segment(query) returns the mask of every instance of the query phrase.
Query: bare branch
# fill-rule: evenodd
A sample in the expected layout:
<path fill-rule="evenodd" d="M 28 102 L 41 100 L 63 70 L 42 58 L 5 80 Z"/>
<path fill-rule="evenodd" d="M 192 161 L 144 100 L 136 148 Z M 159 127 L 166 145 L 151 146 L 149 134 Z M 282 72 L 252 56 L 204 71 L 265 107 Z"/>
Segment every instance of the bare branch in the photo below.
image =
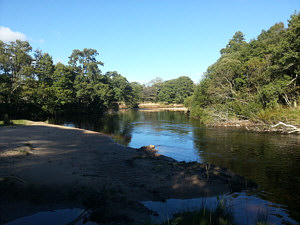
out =
<path fill-rule="evenodd" d="M 298 128 L 295 126 L 283 123 L 284 122 L 280 122 L 275 125 L 271 125 L 272 128 L 274 128 L 281 125 L 292 129 L 292 130 L 287 133 L 289 133 L 300 132 L 300 128 Z"/>
<path fill-rule="evenodd" d="M 288 85 L 292 84 L 296 79 L 297 81 L 298 75 L 297 73 L 296 77 L 289 82 Z"/>

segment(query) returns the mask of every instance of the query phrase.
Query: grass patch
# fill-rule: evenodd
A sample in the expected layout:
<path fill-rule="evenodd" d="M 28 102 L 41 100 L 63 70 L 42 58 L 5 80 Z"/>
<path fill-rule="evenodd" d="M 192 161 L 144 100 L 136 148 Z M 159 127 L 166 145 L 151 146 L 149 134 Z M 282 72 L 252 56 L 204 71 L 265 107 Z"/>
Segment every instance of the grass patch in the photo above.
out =
<path fill-rule="evenodd" d="M 173 219 L 169 219 L 165 222 L 161 223 L 155 223 L 147 221 L 139 225 L 236 225 L 235 216 L 233 212 L 229 206 L 228 207 L 227 201 L 223 199 L 219 199 L 216 208 L 212 209 L 209 208 L 204 205 L 200 209 L 189 211 L 181 212 L 173 215 Z M 274 225 L 268 221 L 268 213 L 263 213 L 257 216 L 256 222 L 252 223 L 255 225 Z"/>
<path fill-rule="evenodd" d="M 0 121 L 0 126 L 4 126 L 17 125 L 27 125 L 29 121 L 27 120 L 4 120 Z"/>
<path fill-rule="evenodd" d="M 24 155 L 30 155 L 30 152 L 29 152 L 25 150 L 19 150 L 20 153 Z"/>
<path fill-rule="evenodd" d="M 292 107 L 286 107 L 278 106 L 278 107 L 266 109 L 259 112 L 252 120 L 255 121 L 262 121 L 267 124 L 278 123 L 279 121 L 290 124 L 299 125 L 300 123 L 300 106 L 296 107 L 298 108 Z"/>
<path fill-rule="evenodd" d="M 218 225 L 231 225 L 235 224 L 233 221 L 233 215 L 226 207 L 224 201 L 220 201 L 216 209 L 212 210 L 208 209 L 205 207 L 199 210 L 194 211 L 190 211 L 177 214 L 175 214 L 173 219 L 162 224 L 165 225 L 209 225 L 213 224 Z"/>
<path fill-rule="evenodd" d="M 16 125 L 27 125 L 29 121 L 27 120 L 12 120 L 13 124 Z"/>

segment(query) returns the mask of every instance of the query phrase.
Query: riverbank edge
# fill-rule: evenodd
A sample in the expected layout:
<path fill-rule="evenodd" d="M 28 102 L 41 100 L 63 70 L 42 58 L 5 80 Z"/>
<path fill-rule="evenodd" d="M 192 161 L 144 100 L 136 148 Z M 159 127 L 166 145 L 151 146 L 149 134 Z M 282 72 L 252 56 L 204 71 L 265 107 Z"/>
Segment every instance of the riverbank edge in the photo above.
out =
<path fill-rule="evenodd" d="M 289 134 L 293 134 L 300 135 L 300 125 L 292 125 L 288 123 L 284 123 L 280 121 L 279 122 L 275 124 L 271 124 L 260 122 L 261 123 L 253 122 L 250 120 L 230 120 L 232 121 L 220 122 L 211 122 L 207 124 L 206 125 L 206 126 L 210 127 L 214 127 L 235 128 L 239 128 L 244 129 L 248 131 L 260 133 L 274 133 Z"/>
<path fill-rule="evenodd" d="M 231 189 L 234 190 L 241 190 L 249 188 L 256 188 L 255 184 L 223 168 L 209 164 L 201 164 L 194 162 L 178 162 L 171 158 L 158 154 L 154 146 L 148 146 L 138 149 L 134 149 L 121 146 L 121 149 L 131 149 L 140 155 L 133 154 L 135 155 L 129 159 L 123 159 L 131 169 L 133 166 L 142 165 L 147 161 L 155 165 L 155 171 L 147 171 L 150 173 L 163 175 L 167 170 L 178 170 L 178 174 L 183 173 L 183 179 L 192 178 L 197 175 L 202 177 L 201 179 L 204 183 L 206 182 L 210 183 L 208 187 L 212 188 L 214 184 L 220 187 L 221 180 L 227 188 L 226 188 L 225 192 Z M 30 191 L 15 184 L 11 185 L 11 182 L 16 182 L 10 180 L 9 186 L 5 186 L 4 182 L 4 174 L 1 174 L 0 189 L 7 191 L 1 193 L 10 193 L 12 194 L 17 191 L 25 195 L 23 196 L 34 195 L 30 197 L 37 198 L 33 192 L 40 194 L 46 191 L 53 194 L 55 198 L 60 198 L 55 195 L 55 186 L 48 187 L 44 185 L 39 186 L 30 186 Z M 165 199 L 170 193 L 170 188 L 163 187 L 162 189 L 153 189 L 146 193 L 148 196 L 148 200 L 152 200 Z M 97 134 L 104 135 L 99 133 L 76 128 L 68 128 L 61 126 L 48 124 L 41 122 L 26 121 L 27 127 L 34 126 L 40 126 L 56 128 L 62 128 L 65 130 L 71 129 L 72 130 L 82 131 L 88 134 Z M 26 155 L 18 155 L 12 158 L 15 166 L 19 161 L 22 163 L 30 160 L 30 155 L 35 155 L 35 146 L 29 146 L 30 142 L 26 138 L 21 142 L 26 142 L 26 147 L 34 149 Z M 141 208 L 140 204 L 136 203 L 129 206 L 134 208 L 134 210 L 141 211 L 149 215 L 150 212 Z M 177 194 L 181 195 L 182 190 L 188 194 L 192 194 L 196 189 L 184 190 L 184 184 L 181 184 L 183 188 Z M 117 206 L 118 210 L 122 209 L 128 202 L 132 203 L 133 199 L 131 199 L 122 203 L 122 207 Z M 17 127 L 22 130 L 22 125 L 12 126 L 13 127 Z M 105 138 L 109 138 L 111 143 L 111 137 L 104 134 Z M 18 177 L 18 174 L 15 170 L 14 176 Z M 89 193 L 95 193 L 92 189 Z M 10 171 L 10 166 L 6 166 Z M 82 190 L 78 193 L 82 195 Z M 117 145 L 114 141 L 113 145 Z M 178 180 L 178 186 L 180 183 L 178 178 Z M 5 129 L 5 126 L 0 128 Z M 41 190 L 39 187 L 46 190 Z M 20 177 L 21 180 L 24 177 Z M 43 201 L 40 198 L 39 201 Z M 194 197 L 192 196 L 187 196 L 188 197 Z M 1 207 L 6 207 L 2 205 Z"/>
<path fill-rule="evenodd" d="M 145 111 L 159 111 L 163 110 L 178 111 L 183 111 L 187 112 L 189 109 L 182 104 L 176 104 L 158 103 L 138 103 L 137 106 L 136 110 Z M 129 109 L 126 105 L 125 103 L 120 103 L 118 106 L 120 110 L 125 109 Z"/>

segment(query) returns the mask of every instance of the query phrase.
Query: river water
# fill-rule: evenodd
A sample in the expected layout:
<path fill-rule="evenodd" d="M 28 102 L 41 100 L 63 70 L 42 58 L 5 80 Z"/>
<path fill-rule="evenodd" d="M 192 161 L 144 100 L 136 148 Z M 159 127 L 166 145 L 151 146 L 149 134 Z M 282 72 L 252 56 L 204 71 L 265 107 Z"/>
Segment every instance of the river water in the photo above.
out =
<path fill-rule="evenodd" d="M 256 133 L 237 128 L 213 128 L 203 127 L 198 120 L 189 118 L 184 112 L 162 111 L 157 112 L 136 110 L 126 110 L 113 113 L 109 113 L 102 117 L 76 118 L 67 118 L 53 119 L 48 122 L 102 132 L 110 135 L 120 144 L 136 148 L 147 145 L 155 145 L 160 153 L 174 158 L 179 161 L 194 161 L 212 163 L 226 168 L 257 183 L 259 187 L 254 193 L 231 193 L 223 198 L 230 198 L 232 203 L 237 208 L 232 211 L 245 207 L 242 213 L 247 214 L 245 218 L 236 212 L 238 224 L 250 224 L 255 223 L 255 219 L 249 220 L 249 217 L 255 217 L 253 213 L 260 214 L 264 211 L 266 219 L 274 224 L 290 223 L 295 224 L 300 224 L 300 136 L 295 134 L 285 135 L 274 133 Z M 187 200 L 178 200 L 171 199 L 164 203 L 156 202 L 144 202 L 146 206 L 161 214 L 163 207 L 170 215 L 176 211 L 166 204 L 176 206 L 178 211 L 183 201 L 187 204 L 194 204 L 195 199 Z M 212 198 L 211 202 L 217 200 Z M 167 202 L 172 200 L 171 204 Z"/>

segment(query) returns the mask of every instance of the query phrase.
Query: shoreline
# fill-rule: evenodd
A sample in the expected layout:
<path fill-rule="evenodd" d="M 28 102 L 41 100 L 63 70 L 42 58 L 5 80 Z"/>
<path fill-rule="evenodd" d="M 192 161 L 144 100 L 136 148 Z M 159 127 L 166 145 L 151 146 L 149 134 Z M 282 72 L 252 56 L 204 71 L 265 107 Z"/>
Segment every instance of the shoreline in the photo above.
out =
<path fill-rule="evenodd" d="M 234 120 L 236 121 L 220 122 L 210 123 L 206 126 L 210 127 L 214 127 L 235 128 L 240 128 L 244 129 L 248 131 L 260 133 L 271 133 L 292 134 L 300 135 L 300 126 L 298 125 L 295 126 L 287 123 L 284 123 L 280 121 L 279 122 L 275 124 L 257 123 L 247 120 L 240 120 L 238 121 Z"/>
<path fill-rule="evenodd" d="M 140 108 L 137 110 L 141 111 L 156 112 L 165 110 L 174 111 L 181 111 L 188 112 L 188 108 L 182 107 L 176 107 L 178 108 L 174 107 L 166 108 L 167 107 L 163 107 L 159 108 Z"/>
<path fill-rule="evenodd" d="M 255 188 L 255 184 L 221 167 L 193 162 L 178 162 L 171 158 L 158 154 L 153 145 L 136 149 L 123 146 L 114 142 L 111 137 L 97 132 L 74 128 L 48 124 L 41 122 L 31 122 L 27 125 L 0 127 L 1 134 L 0 139 L 0 192 L 5 193 L 0 202 L 0 223 L 5 223 L 21 217 L 45 210 L 52 210 L 71 206 L 92 209 L 91 217 L 96 221 L 104 224 L 111 222 L 116 218 L 124 218 L 125 223 L 146 221 L 150 218 L 151 212 L 140 204 L 141 201 L 162 200 L 172 198 L 186 198 L 215 196 L 234 191 L 238 191 Z M 24 182 L 14 179 L 12 177 L 20 179 Z"/>
<path fill-rule="evenodd" d="M 177 111 L 183 111 L 187 112 L 189 109 L 183 106 L 185 105 L 181 104 L 172 104 L 154 103 L 139 103 L 137 108 L 136 109 L 136 110 L 143 111 L 160 111 L 164 110 Z M 128 109 L 130 109 L 124 104 L 119 104 L 119 110 Z"/>

